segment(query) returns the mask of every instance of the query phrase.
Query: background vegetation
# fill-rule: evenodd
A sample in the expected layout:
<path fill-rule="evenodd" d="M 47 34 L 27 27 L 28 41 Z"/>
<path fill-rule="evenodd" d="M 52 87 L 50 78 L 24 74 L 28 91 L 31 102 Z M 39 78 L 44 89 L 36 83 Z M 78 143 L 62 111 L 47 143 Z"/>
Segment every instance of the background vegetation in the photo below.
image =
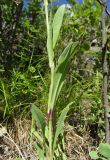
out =
<path fill-rule="evenodd" d="M 57 104 L 56 113 L 58 117 L 65 105 L 72 101 L 73 103 L 67 116 L 65 128 L 65 135 L 68 158 L 74 157 L 74 153 L 76 158 L 81 160 L 81 156 L 89 160 L 88 151 L 97 146 L 100 142 L 104 142 L 105 132 L 104 122 L 103 93 L 103 82 L 102 59 L 102 52 L 101 48 L 102 44 L 101 21 L 101 6 L 97 1 L 91 0 L 86 0 L 80 5 L 74 1 L 68 0 L 71 6 L 72 7 L 66 7 L 66 11 L 60 36 L 55 51 L 55 60 L 67 45 L 69 41 L 78 42 L 78 46 L 76 54 L 71 60 L 71 61 L 66 78 L 65 84 Z M 49 75 L 50 71 L 48 63 L 46 44 L 46 37 L 47 39 L 46 31 L 45 16 L 43 2 L 39 0 L 31 0 L 27 6 L 24 6 L 23 1 L 1 0 L 0 3 L 0 123 L 8 126 L 9 132 L 13 123 L 15 128 L 15 121 L 20 119 L 31 120 L 30 104 L 33 104 L 40 108 L 45 114 L 46 112 L 50 79 Z M 110 58 L 110 48 L 108 42 L 107 49 L 107 54 L 108 68 L 110 68 L 109 64 Z M 109 15 L 106 16 L 107 36 L 109 38 Z M 77 144 L 74 140 L 77 140 L 77 136 L 85 142 L 85 145 Z M 109 81 L 108 79 L 108 98 L 110 102 Z M 53 5 L 53 14 L 59 6 Z M 70 142 L 70 136 L 73 140 L 71 144 Z M 95 44 L 93 40 L 97 41 Z M 80 150 L 80 146 L 81 148 L 83 151 Z M 69 148 L 69 143 L 71 147 Z"/>

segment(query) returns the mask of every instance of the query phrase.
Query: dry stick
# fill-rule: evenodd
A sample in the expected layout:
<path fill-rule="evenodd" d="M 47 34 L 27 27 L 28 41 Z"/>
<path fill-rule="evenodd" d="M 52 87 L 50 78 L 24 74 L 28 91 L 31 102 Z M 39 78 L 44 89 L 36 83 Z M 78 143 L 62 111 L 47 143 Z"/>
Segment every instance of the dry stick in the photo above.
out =
<path fill-rule="evenodd" d="M 15 145 L 17 150 L 18 150 L 19 154 L 22 158 L 22 160 L 26 160 L 23 155 L 21 151 L 18 146 L 11 137 L 8 133 L 9 132 L 5 133 L 9 136 L 8 137 L 4 135 L 3 136 L 10 141 Z"/>
<path fill-rule="evenodd" d="M 105 132 L 106 136 L 105 134 L 106 143 L 110 143 L 110 139 L 109 141 L 110 136 L 110 132 L 109 128 L 110 130 L 109 121 L 109 111 L 108 98 L 107 93 L 108 85 L 107 80 L 108 82 L 108 71 L 107 60 L 107 56 L 106 52 L 107 48 L 106 42 L 107 43 L 106 33 L 107 35 L 106 30 L 105 22 L 106 14 L 106 0 L 103 0 L 102 11 L 102 49 L 103 65 L 103 86 L 104 90 L 103 97 L 104 102 L 105 116 Z"/>

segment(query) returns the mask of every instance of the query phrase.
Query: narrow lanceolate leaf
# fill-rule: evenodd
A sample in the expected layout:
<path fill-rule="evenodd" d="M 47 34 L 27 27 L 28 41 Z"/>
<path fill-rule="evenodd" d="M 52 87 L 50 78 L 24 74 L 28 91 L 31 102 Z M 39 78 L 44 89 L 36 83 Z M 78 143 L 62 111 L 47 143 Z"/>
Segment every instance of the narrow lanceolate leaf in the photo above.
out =
<path fill-rule="evenodd" d="M 34 136 L 35 134 L 35 136 L 38 140 L 40 144 L 43 144 L 43 139 L 35 129 L 36 128 L 32 128 L 31 131 L 33 134 Z"/>
<path fill-rule="evenodd" d="M 45 118 L 43 114 L 39 108 L 34 105 L 32 105 L 31 109 L 32 115 L 36 122 L 36 124 L 42 131 L 43 136 L 45 136 L 45 129 L 46 123 L 45 122 Z"/>
<path fill-rule="evenodd" d="M 52 26 L 53 28 L 53 49 L 54 49 L 59 35 L 62 24 L 64 14 L 65 10 L 65 5 L 61 5 L 63 6 L 59 7 L 54 17 Z"/>
<path fill-rule="evenodd" d="M 60 56 L 58 60 L 58 63 L 55 70 L 54 77 L 53 91 L 52 92 L 51 99 L 52 101 L 51 100 L 52 107 L 56 102 L 58 97 L 64 83 L 65 78 L 67 69 L 69 65 L 70 60 L 72 55 L 75 54 L 75 50 L 77 45 L 77 43 L 73 43 L 71 42 L 64 50 L 62 54 Z"/>
<path fill-rule="evenodd" d="M 70 103 L 63 109 L 61 114 L 58 120 L 56 128 L 55 136 L 53 146 L 53 151 L 55 149 L 57 140 L 59 135 L 61 134 L 64 124 L 64 121 L 69 110 L 70 105 L 72 105 L 72 102 Z"/>
<path fill-rule="evenodd" d="M 45 160 L 44 151 L 42 148 L 41 149 L 37 143 L 35 144 L 34 145 L 37 151 L 38 156 L 40 160 Z"/>

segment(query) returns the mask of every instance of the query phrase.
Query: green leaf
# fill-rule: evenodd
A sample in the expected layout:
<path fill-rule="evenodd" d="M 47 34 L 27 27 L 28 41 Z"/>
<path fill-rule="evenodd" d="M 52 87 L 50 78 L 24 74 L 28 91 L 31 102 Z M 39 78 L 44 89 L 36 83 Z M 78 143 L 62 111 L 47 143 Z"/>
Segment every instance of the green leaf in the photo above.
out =
<path fill-rule="evenodd" d="M 52 26 L 53 28 L 53 48 L 54 50 L 59 34 L 62 23 L 65 10 L 65 5 L 61 5 L 63 6 L 59 7 L 54 17 Z"/>
<path fill-rule="evenodd" d="M 92 160 L 93 159 L 99 159 L 99 157 L 96 151 L 91 151 L 89 154 Z"/>
<path fill-rule="evenodd" d="M 48 151 L 48 145 L 47 144 L 39 133 L 37 131 L 36 132 L 34 128 L 32 128 L 31 131 L 36 138 L 37 138 L 37 142 L 35 142 L 42 146 L 43 144 Z M 45 129 L 46 127 L 45 132 L 46 135 L 48 133 L 46 133 L 48 130 L 46 125 Z M 46 138 L 48 137 L 46 136 L 45 136 Z"/>
<path fill-rule="evenodd" d="M 36 70 L 35 67 L 31 66 L 28 68 L 31 73 L 35 73 Z"/>
<path fill-rule="evenodd" d="M 49 132 L 48 127 L 46 125 L 45 130 L 45 138 L 50 139 L 48 138 Z"/>
<path fill-rule="evenodd" d="M 33 127 L 31 130 L 31 131 L 35 136 L 42 145 L 43 143 L 43 139 L 39 134 Z"/>
<path fill-rule="evenodd" d="M 43 114 L 39 108 L 34 105 L 32 105 L 31 110 L 33 118 L 36 120 L 36 124 L 42 131 L 43 136 L 45 136 L 45 129 L 46 123 L 45 122 L 45 118 Z"/>
<path fill-rule="evenodd" d="M 36 148 L 38 156 L 40 159 L 41 160 L 45 160 L 44 151 L 42 147 L 41 149 L 37 143 L 35 143 L 34 146 Z"/>
<path fill-rule="evenodd" d="M 101 157 L 101 160 L 107 160 L 107 158 L 105 158 Z"/>
<path fill-rule="evenodd" d="M 102 143 L 99 145 L 99 150 L 98 150 L 100 154 L 106 158 L 110 158 L 110 144 L 104 143 L 106 144 Z"/>
<path fill-rule="evenodd" d="M 54 77 L 54 81 L 52 95 L 50 95 L 51 103 L 51 104 L 53 107 L 56 102 L 60 92 L 64 83 L 66 72 L 69 65 L 69 61 L 70 61 L 72 55 L 75 54 L 75 50 L 77 45 L 77 43 L 73 43 L 71 42 L 64 50 L 62 54 L 60 56 L 58 60 L 58 63 L 55 69 Z"/>
<path fill-rule="evenodd" d="M 72 102 L 68 104 L 62 111 L 57 123 L 55 135 L 54 140 L 53 147 L 53 151 L 55 149 L 58 136 L 61 134 L 64 124 L 64 121 L 69 110 L 70 104 L 71 106 L 73 102 Z"/>

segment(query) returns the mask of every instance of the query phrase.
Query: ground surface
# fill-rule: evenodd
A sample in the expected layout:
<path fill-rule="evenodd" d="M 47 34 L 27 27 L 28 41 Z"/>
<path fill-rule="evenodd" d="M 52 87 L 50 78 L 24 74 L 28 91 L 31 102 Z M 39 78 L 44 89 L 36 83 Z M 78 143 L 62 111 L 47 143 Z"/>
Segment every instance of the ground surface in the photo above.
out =
<path fill-rule="evenodd" d="M 21 160 L 21 158 L 24 160 L 38 160 L 36 152 L 33 147 L 33 143 L 30 138 L 31 121 L 24 119 L 26 120 L 16 119 L 18 120 L 14 120 L 14 124 L 7 130 L 5 126 L 1 125 L 0 128 L 0 160 Z M 88 133 L 89 132 L 85 132 L 83 136 L 81 136 L 75 133 L 74 128 L 70 127 L 67 126 L 69 125 L 64 125 L 66 126 L 65 129 L 66 149 L 68 160 L 90 160 L 88 152 L 92 147 L 91 143 L 92 141 Z"/>

